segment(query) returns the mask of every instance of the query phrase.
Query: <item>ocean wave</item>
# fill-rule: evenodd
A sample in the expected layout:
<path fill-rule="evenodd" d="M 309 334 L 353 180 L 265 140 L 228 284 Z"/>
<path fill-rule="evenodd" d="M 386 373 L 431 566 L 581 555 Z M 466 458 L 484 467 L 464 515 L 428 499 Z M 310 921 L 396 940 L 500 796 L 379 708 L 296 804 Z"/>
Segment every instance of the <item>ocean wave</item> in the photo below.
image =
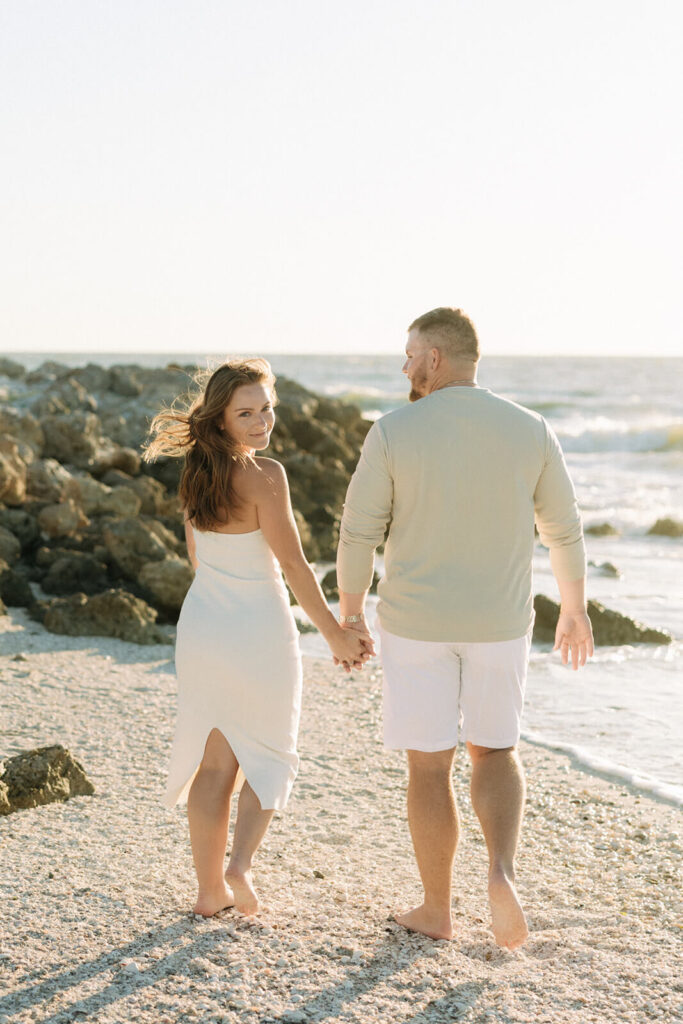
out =
<path fill-rule="evenodd" d="M 635 788 L 679 806 L 683 806 L 683 787 L 663 782 L 650 775 L 597 756 L 580 746 L 550 741 L 538 733 L 522 731 L 522 739 L 535 745 L 568 754 L 592 773 L 612 779 L 622 781 Z"/>
<path fill-rule="evenodd" d="M 656 424 L 629 424 L 598 418 L 585 423 L 556 424 L 557 435 L 565 452 L 600 452 L 604 451 L 647 452 L 683 451 L 683 421 L 673 421 Z"/>

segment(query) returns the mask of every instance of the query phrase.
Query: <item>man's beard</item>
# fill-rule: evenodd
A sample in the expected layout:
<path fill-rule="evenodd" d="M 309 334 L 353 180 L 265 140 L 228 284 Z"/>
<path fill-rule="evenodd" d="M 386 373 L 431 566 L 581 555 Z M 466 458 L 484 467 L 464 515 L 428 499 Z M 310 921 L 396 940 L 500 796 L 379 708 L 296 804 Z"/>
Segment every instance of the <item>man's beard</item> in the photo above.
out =
<path fill-rule="evenodd" d="M 408 397 L 410 402 L 413 403 L 425 396 L 424 392 L 417 389 L 425 387 L 426 383 L 426 374 L 421 374 L 415 377 L 411 383 L 411 389 Z"/>

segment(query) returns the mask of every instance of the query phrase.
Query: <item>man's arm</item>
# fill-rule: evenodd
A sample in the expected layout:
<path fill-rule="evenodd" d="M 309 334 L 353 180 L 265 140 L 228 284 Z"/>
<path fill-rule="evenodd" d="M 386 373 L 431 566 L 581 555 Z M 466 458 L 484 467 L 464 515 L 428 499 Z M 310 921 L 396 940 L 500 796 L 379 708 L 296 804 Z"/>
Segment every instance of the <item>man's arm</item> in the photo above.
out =
<path fill-rule="evenodd" d="M 348 488 L 342 517 L 337 562 L 337 574 L 340 597 L 340 616 L 363 615 L 366 596 L 372 580 L 375 550 L 384 538 L 387 526 L 391 518 L 393 502 L 393 485 L 385 436 L 379 422 L 376 421 L 366 437 L 358 464 Z M 344 625 L 366 632 L 363 621 Z"/>
<path fill-rule="evenodd" d="M 560 594 L 560 614 L 556 630 L 554 650 L 560 649 L 564 665 L 568 664 L 570 655 L 574 671 L 585 664 L 587 658 L 594 653 L 591 623 L 587 613 L 585 596 L 586 558 L 582 525 L 574 490 L 559 444 L 553 432 L 547 426 L 546 461 L 534 494 L 535 513 L 541 542 L 549 548 L 551 566 Z"/>

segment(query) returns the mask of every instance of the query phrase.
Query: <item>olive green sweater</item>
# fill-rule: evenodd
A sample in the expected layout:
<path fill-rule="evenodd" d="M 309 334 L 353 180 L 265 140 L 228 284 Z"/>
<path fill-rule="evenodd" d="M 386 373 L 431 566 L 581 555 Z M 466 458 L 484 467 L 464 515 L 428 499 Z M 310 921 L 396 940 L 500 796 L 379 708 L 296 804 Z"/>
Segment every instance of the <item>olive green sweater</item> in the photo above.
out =
<path fill-rule="evenodd" d="M 380 624 L 389 632 L 411 639 L 447 642 L 503 641 L 525 635 L 533 623 L 532 566 L 535 521 L 542 543 L 549 547 L 552 568 L 557 580 L 575 580 L 584 576 L 586 564 L 581 521 L 573 488 L 558 441 L 542 416 L 484 389 L 458 386 L 441 389 L 378 420 L 369 431 L 346 497 L 341 525 L 337 569 L 340 590 L 355 594 L 365 591 L 371 583 L 375 551 L 389 527 L 384 556 L 385 574 L 378 587 Z"/>

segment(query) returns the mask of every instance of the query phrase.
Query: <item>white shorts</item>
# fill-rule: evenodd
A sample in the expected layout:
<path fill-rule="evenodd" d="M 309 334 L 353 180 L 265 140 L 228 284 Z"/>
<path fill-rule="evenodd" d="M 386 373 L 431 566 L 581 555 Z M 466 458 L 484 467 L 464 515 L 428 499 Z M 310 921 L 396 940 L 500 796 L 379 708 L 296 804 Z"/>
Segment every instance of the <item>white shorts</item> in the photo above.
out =
<path fill-rule="evenodd" d="M 412 749 L 427 752 L 445 750 L 455 746 L 459 741 L 490 748 L 512 747 L 518 742 L 532 632 L 522 637 L 507 641 L 474 643 L 445 643 L 407 639 L 387 632 L 380 627 L 381 656 L 384 678 L 383 689 L 384 744 L 388 749 Z"/>

